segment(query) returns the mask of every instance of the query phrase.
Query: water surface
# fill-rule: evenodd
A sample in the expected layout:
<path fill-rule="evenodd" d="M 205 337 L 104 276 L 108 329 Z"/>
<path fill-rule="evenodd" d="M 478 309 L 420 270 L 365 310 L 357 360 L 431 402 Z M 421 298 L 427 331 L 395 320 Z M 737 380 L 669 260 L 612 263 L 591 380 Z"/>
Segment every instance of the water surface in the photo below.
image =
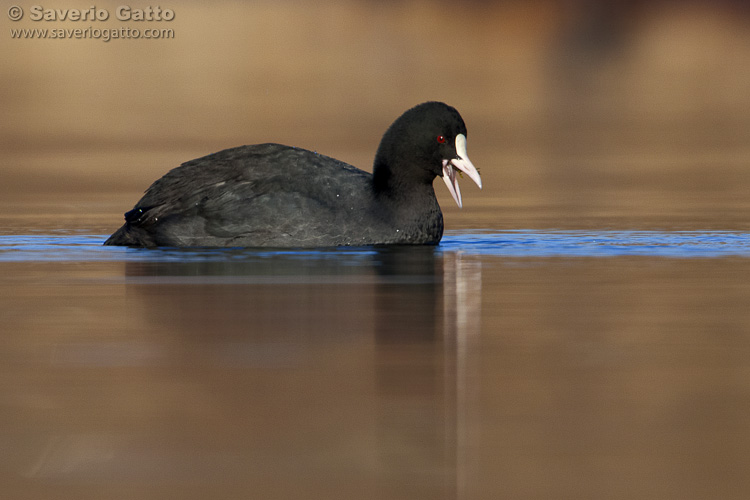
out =
<path fill-rule="evenodd" d="M 440 244 L 435 249 L 437 254 L 456 253 L 478 256 L 541 258 L 558 257 L 598 257 L 635 256 L 675 258 L 710 258 L 726 256 L 750 257 L 750 234 L 732 231 L 698 231 L 530 230 L 488 231 L 447 231 Z M 310 249 L 161 249 L 145 249 L 101 246 L 107 235 L 72 234 L 33 234 L 29 235 L 0 235 L 0 261 L 128 261 L 151 260 L 165 261 L 224 260 L 247 260 L 284 257 L 290 259 L 304 259 L 317 260 L 334 259 L 341 265 L 355 263 L 377 252 L 377 247 L 366 247 Z"/>
<path fill-rule="evenodd" d="M 487 231 L 449 231 L 440 246 L 281 250 L 213 249 L 133 249 L 101 246 L 106 236 L 83 231 L 39 231 L 0 237 L 0 443 L 0 476 L 6 490 L 42 498 L 205 498 L 217 495 L 253 498 L 361 498 L 364 490 L 373 498 L 740 498 L 749 490 L 750 436 L 750 234 L 730 231 Z"/>

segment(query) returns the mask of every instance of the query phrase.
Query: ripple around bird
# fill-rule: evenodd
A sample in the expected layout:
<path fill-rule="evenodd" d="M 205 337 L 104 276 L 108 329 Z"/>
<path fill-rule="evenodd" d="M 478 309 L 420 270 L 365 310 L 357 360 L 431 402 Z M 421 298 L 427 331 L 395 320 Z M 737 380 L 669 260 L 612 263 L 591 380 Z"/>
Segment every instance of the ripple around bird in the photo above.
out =
<path fill-rule="evenodd" d="M 434 247 L 437 254 L 456 253 L 489 257 L 512 258 L 571 258 L 578 257 L 601 258 L 623 256 L 640 256 L 664 258 L 691 258 L 750 257 L 750 233 L 723 231 L 622 231 L 612 230 L 600 231 L 552 230 L 458 231 L 447 231 L 440 245 Z M 167 248 L 147 249 L 101 246 L 106 236 L 80 233 L 69 234 L 0 235 L 0 261 L 187 261 L 255 260 L 272 257 L 299 260 L 317 260 L 340 259 L 343 263 L 356 264 L 358 260 L 378 252 L 378 247 L 352 247 L 313 249 L 219 249 L 207 248 L 173 249 Z"/>

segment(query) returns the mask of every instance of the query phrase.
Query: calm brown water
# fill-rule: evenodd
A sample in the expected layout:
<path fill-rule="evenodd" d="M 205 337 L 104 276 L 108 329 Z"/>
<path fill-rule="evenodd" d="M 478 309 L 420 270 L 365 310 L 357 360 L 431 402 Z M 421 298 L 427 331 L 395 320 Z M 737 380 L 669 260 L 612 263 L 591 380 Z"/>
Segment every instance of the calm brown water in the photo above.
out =
<path fill-rule="evenodd" d="M 644 245 L 646 255 L 613 256 L 587 245 L 590 256 L 526 257 L 511 254 L 512 233 L 491 252 L 478 252 L 454 231 L 439 248 L 335 250 L 320 252 L 160 252 L 101 248 L 93 236 L 78 251 L 37 241 L 1 263 L 0 370 L 0 477 L 8 498 L 449 498 L 745 498 L 750 490 L 750 307 L 750 259 L 744 256 L 690 258 L 679 254 L 649 256 L 648 243 L 625 235 L 621 246 Z M 543 233 L 531 231 L 516 242 L 553 246 Z"/>

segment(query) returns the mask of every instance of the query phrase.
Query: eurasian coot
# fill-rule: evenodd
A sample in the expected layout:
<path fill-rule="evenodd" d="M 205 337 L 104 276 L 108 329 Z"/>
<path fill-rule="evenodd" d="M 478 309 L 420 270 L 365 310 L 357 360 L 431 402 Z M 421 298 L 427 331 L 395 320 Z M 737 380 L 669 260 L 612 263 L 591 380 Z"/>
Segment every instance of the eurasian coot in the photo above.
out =
<path fill-rule="evenodd" d="M 409 109 L 390 126 L 382 138 L 374 160 L 373 174 L 315 152 L 277 144 L 264 144 L 232 148 L 184 163 L 153 183 L 133 209 L 125 214 L 125 224 L 106 240 L 105 245 L 193 247 L 311 247 L 386 244 L 437 244 L 443 235 L 443 217 L 433 189 L 433 179 L 441 175 L 459 208 L 462 203 L 456 171 L 465 172 L 481 189 L 481 178 L 466 153 L 466 127 L 460 115 L 454 108 L 439 102 L 427 102 Z"/>

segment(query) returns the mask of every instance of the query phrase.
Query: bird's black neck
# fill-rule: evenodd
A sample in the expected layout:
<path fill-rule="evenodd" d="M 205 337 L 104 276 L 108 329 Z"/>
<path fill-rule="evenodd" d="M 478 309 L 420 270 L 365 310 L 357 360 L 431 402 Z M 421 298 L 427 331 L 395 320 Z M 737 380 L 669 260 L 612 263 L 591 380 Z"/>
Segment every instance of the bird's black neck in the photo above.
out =
<path fill-rule="evenodd" d="M 443 224 L 442 213 L 436 198 L 432 182 L 435 178 L 429 179 L 427 175 L 420 176 L 413 176 L 397 175 L 404 169 L 392 169 L 386 164 L 375 162 L 372 180 L 376 203 L 380 212 L 388 219 L 390 224 L 398 228 L 401 232 L 401 242 L 438 242 L 442 234 Z M 408 171 L 414 172 L 416 169 L 405 169 Z"/>
<path fill-rule="evenodd" d="M 375 196 L 389 198 L 394 200 L 407 199 L 414 200 L 426 195 L 434 198 L 434 191 L 432 184 L 435 176 L 426 170 L 410 168 L 399 165 L 393 165 L 377 157 L 374 164 L 372 181 Z"/>

